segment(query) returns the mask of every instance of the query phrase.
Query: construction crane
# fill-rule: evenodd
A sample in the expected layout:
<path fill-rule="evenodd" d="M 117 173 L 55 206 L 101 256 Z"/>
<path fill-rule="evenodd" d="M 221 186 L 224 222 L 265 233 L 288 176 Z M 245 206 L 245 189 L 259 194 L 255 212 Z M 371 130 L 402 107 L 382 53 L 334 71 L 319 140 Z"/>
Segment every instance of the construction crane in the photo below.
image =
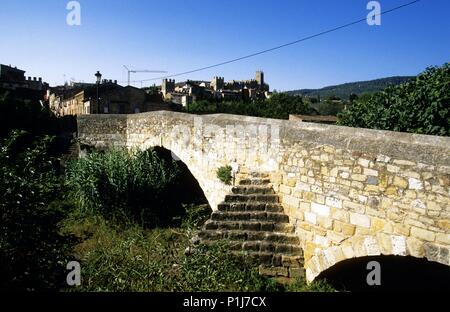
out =
<path fill-rule="evenodd" d="M 122 66 L 127 70 L 128 76 L 128 87 L 130 84 L 130 74 L 133 73 L 167 73 L 167 71 L 155 70 L 131 70 L 125 65 Z"/>

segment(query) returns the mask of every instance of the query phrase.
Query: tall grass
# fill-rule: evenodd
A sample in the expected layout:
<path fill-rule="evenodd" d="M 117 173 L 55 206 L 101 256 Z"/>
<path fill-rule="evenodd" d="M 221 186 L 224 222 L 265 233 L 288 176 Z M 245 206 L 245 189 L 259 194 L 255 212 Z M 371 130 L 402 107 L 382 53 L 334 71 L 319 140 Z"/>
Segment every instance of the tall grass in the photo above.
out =
<path fill-rule="evenodd" d="M 190 235 L 188 230 L 180 228 L 160 228 L 145 230 L 138 226 L 117 227 L 100 217 L 84 218 L 82 223 L 77 220 L 70 223 L 66 221 L 65 232 L 82 237 L 84 241 L 75 248 L 75 254 L 81 264 L 82 275 L 81 286 L 76 288 L 67 288 L 67 290 L 86 291 L 232 291 L 256 291 L 275 290 L 275 282 L 265 277 L 259 275 L 257 266 L 244 258 L 232 255 L 229 251 L 226 242 L 219 242 L 212 246 L 200 246 L 191 255 L 185 255 L 185 249 L 189 244 Z"/>
<path fill-rule="evenodd" d="M 95 152 L 82 159 L 69 163 L 67 171 L 66 180 L 68 186 L 71 191 L 71 197 L 76 204 L 79 216 L 100 215 L 107 219 L 119 222 L 136 222 L 143 226 L 152 227 L 169 223 L 181 210 L 181 204 L 176 202 L 176 194 L 173 194 L 179 173 L 179 168 L 175 162 L 169 162 L 157 156 L 154 150 L 131 152 L 118 149 L 102 153 Z"/>

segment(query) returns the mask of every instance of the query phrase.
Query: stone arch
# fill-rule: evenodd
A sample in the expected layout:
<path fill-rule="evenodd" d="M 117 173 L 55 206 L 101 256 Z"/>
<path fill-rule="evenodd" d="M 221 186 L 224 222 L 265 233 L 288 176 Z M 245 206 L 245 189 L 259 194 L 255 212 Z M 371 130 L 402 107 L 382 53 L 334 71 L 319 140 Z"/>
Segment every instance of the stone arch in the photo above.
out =
<path fill-rule="evenodd" d="M 336 289 L 339 291 L 355 291 L 374 292 L 397 291 L 450 291 L 450 267 L 440 263 L 423 258 L 419 258 L 411 256 L 380 255 L 376 256 L 359 257 L 341 261 L 321 273 L 315 280 L 321 281 L 325 280 Z"/>
<path fill-rule="evenodd" d="M 182 161 L 196 180 L 203 192 L 212 210 L 216 210 L 219 203 L 223 201 L 226 195 L 231 191 L 231 187 L 224 184 L 217 179 L 215 171 L 220 165 L 220 163 L 203 162 L 203 158 L 198 157 L 196 150 L 191 147 L 191 145 L 187 144 L 182 140 L 162 138 L 163 137 L 150 137 L 137 147 L 142 150 L 154 147 L 160 147 L 170 151 L 174 159 Z"/>
<path fill-rule="evenodd" d="M 306 277 L 309 282 L 313 280 L 326 270 L 343 261 L 356 258 L 385 255 L 388 256 L 411 256 L 417 258 L 424 258 L 428 260 L 446 265 L 450 265 L 448 257 L 449 249 L 446 247 L 424 241 L 408 236 L 379 233 L 376 235 L 362 235 L 352 237 L 340 245 L 328 247 L 324 249 L 316 248 L 312 257 L 305 262 Z"/>

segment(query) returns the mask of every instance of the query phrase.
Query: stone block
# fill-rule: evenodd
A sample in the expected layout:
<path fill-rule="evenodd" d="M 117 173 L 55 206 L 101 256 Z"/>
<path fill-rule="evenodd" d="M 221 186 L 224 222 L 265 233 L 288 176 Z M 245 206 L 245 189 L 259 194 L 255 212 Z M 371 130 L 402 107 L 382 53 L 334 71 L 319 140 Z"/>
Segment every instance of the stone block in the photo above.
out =
<path fill-rule="evenodd" d="M 294 208 L 298 208 L 300 205 L 300 199 L 289 195 L 285 195 L 284 197 L 283 195 L 283 200 L 285 204 Z"/>
<path fill-rule="evenodd" d="M 292 188 L 282 184 L 283 185 L 280 185 L 279 191 L 284 194 L 288 195 L 292 194 L 291 193 Z"/>
<path fill-rule="evenodd" d="M 358 163 L 360 166 L 368 168 L 370 163 L 370 160 L 362 158 L 359 158 L 358 161 Z"/>
<path fill-rule="evenodd" d="M 394 233 L 406 236 L 409 236 L 410 234 L 410 226 L 400 223 L 395 223 L 394 226 Z"/>
<path fill-rule="evenodd" d="M 320 227 L 327 229 L 331 229 L 333 224 L 333 220 L 328 217 L 320 216 L 317 217 L 317 222 Z"/>
<path fill-rule="evenodd" d="M 437 233 L 436 236 L 436 242 L 439 243 L 444 244 L 448 246 L 450 246 L 450 233 Z"/>
<path fill-rule="evenodd" d="M 420 180 L 413 178 L 409 178 L 408 181 L 409 189 L 416 190 L 422 190 L 423 188 L 423 184 Z"/>
<path fill-rule="evenodd" d="M 369 176 L 379 177 L 378 176 L 378 171 L 373 169 L 364 168 L 363 170 L 363 174 Z"/>
<path fill-rule="evenodd" d="M 408 187 L 408 182 L 404 179 L 398 176 L 395 176 L 393 182 L 394 185 L 400 188 L 405 189 Z"/>
<path fill-rule="evenodd" d="M 415 163 L 410 161 L 404 160 L 394 159 L 393 162 L 394 164 L 404 166 L 413 166 L 417 164 Z"/>
<path fill-rule="evenodd" d="M 304 215 L 305 221 L 311 224 L 312 224 L 316 225 L 317 223 L 317 215 L 314 213 L 308 212 L 304 212 Z"/>
<path fill-rule="evenodd" d="M 365 206 L 361 204 L 352 202 L 350 201 L 344 201 L 343 203 L 343 207 L 346 209 L 359 213 L 361 213 L 361 214 L 365 212 Z"/>
<path fill-rule="evenodd" d="M 342 241 L 344 241 L 346 237 L 344 235 L 337 233 L 333 231 L 328 231 L 327 234 L 327 236 L 333 243 L 338 244 L 342 243 Z"/>
<path fill-rule="evenodd" d="M 435 233 L 432 232 L 421 228 L 416 227 L 412 226 L 414 227 L 411 227 L 411 236 L 415 237 L 419 239 L 427 241 L 432 242 L 435 240 Z"/>
<path fill-rule="evenodd" d="M 336 220 L 338 220 L 344 222 L 349 222 L 349 212 L 347 212 L 347 211 L 335 208 L 332 208 L 331 211 L 331 217 Z"/>
<path fill-rule="evenodd" d="M 351 224 L 365 228 L 370 228 L 371 224 L 371 221 L 369 217 L 365 215 L 356 213 L 350 213 L 350 222 Z"/>
<path fill-rule="evenodd" d="M 368 176 L 367 181 L 368 184 L 371 185 L 375 186 L 378 185 L 378 178 L 374 176 Z"/>
<path fill-rule="evenodd" d="M 354 235 L 356 226 L 351 224 L 345 223 L 342 226 L 342 233 L 348 236 L 350 236 Z"/>
<path fill-rule="evenodd" d="M 315 244 L 326 248 L 327 247 L 329 247 L 330 243 L 328 238 L 322 235 L 315 235 L 314 240 L 314 242 Z"/>
<path fill-rule="evenodd" d="M 442 219 L 437 221 L 436 222 L 437 226 L 447 231 L 450 230 L 450 220 L 446 219 Z"/>
<path fill-rule="evenodd" d="M 406 254 L 406 237 L 404 236 L 399 236 L 393 235 L 391 236 L 392 254 L 395 255 L 400 255 L 405 256 Z"/>
<path fill-rule="evenodd" d="M 330 216 L 330 207 L 328 207 L 328 206 L 316 203 L 313 202 L 311 205 L 311 211 L 317 214 L 317 215 L 324 216 Z"/>
<path fill-rule="evenodd" d="M 364 246 L 366 250 L 368 256 L 374 256 L 379 255 L 381 254 L 380 247 L 376 238 L 372 236 L 371 236 L 364 238 Z"/>
<path fill-rule="evenodd" d="M 352 174 L 351 177 L 352 180 L 360 182 L 365 182 L 367 178 L 367 176 L 360 174 Z"/>
<path fill-rule="evenodd" d="M 297 182 L 296 186 L 295 187 L 296 190 L 303 191 L 311 191 L 311 188 L 309 184 L 302 182 Z"/>
<path fill-rule="evenodd" d="M 325 202 L 327 206 L 332 207 L 338 208 L 342 208 L 342 201 L 343 200 L 332 197 L 326 197 L 326 201 Z"/>
<path fill-rule="evenodd" d="M 348 245 L 349 246 L 344 246 L 342 247 L 342 251 L 344 255 L 344 256 L 346 259 L 350 259 L 355 257 L 355 254 L 352 246 Z"/>

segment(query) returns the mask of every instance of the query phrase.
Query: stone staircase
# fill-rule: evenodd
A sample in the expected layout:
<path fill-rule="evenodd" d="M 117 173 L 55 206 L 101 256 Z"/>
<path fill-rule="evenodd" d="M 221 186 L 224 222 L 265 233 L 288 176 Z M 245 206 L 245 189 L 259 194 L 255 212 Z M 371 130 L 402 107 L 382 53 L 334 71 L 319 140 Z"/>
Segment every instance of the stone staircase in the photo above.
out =
<path fill-rule="evenodd" d="M 260 273 L 269 276 L 292 278 L 304 275 L 303 262 L 303 252 L 299 244 L 299 238 L 295 235 L 293 226 L 289 224 L 289 217 L 284 213 L 278 197 L 271 186 L 268 175 L 260 173 L 249 173 L 241 178 L 232 189 L 232 194 L 226 196 L 225 201 L 218 205 L 218 210 L 212 213 L 211 218 L 205 224 L 199 235 L 200 241 L 206 244 L 212 243 L 219 239 L 227 239 L 233 252 L 242 253 L 252 258 L 260 264 Z"/>
<path fill-rule="evenodd" d="M 65 167 L 70 160 L 76 159 L 79 157 L 80 153 L 80 147 L 78 143 L 72 143 L 64 152 L 61 156 L 60 162 L 63 167 Z"/>

